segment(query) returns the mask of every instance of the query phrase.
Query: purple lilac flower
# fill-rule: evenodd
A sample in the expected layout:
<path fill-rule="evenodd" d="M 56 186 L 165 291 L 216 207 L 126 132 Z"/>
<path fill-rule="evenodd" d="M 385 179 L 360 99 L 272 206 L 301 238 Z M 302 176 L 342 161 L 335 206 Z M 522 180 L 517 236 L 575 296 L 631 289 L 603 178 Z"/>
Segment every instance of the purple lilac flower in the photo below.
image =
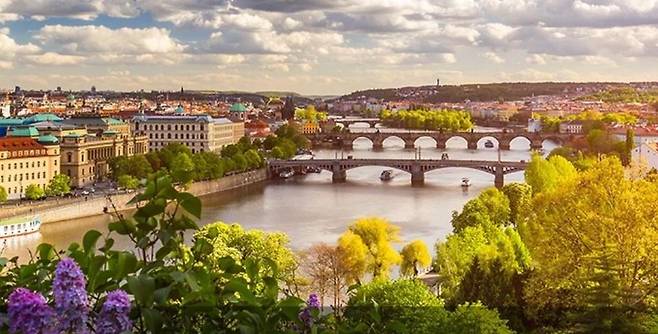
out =
<path fill-rule="evenodd" d="M 72 333 L 88 333 L 87 324 L 89 309 L 86 287 L 86 280 L 84 275 L 75 261 L 69 258 L 60 261 L 57 265 L 53 282 L 53 292 L 58 320 L 57 327 L 59 332 Z"/>
<path fill-rule="evenodd" d="M 10 333 L 37 334 L 48 334 L 55 333 L 52 327 L 52 320 L 54 317 L 54 311 L 48 306 L 44 297 L 40 294 L 24 288 L 17 288 L 8 296 L 8 310 Z"/>
<path fill-rule="evenodd" d="M 128 294 L 122 290 L 114 290 L 116 291 L 109 292 L 103 305 L 98 319 L 96 322 L 96 334 L 118 334 L 128 331 L 132 328 L 132 324 L 129 318 L 129 314 L 131 307 L 131 303 Z"/>
<path fill-rule="evenodd" d="M 304 323 L 307 328 L 310 328 L 313 324 L 313 317 L 311 313 L 312 310 L 320 310 L 320 303 L 318 298 L 316 294 L 310 294 L 308 299 L 306 303 L 308 305 L 300 312 L 299 316 L 300 320 Z"/>

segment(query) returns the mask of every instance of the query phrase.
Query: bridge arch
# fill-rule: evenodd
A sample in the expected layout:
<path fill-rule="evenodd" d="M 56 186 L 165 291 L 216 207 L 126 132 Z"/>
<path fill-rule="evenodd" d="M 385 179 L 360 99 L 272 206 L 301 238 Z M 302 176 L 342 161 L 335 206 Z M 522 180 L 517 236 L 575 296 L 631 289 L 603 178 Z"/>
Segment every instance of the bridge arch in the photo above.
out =
<path fill-rule="evenodd" d="M 405 145 L 406 147 L 406 141 L 400 136 L 395 134 L 391 134 L 385 136 L 382 141 L 382 146 L 384 146 L 384 144 L 388 142 L 389 146 L 391 141 L 398 141 L 402 143 L 404 147 Z"/>
<path fill-rule="evenodd" d="M 371 128 L 371 124 L 369 122 L 361 121 L 357 121 L 355 122 L 346 122 L 348 128 Z"/>
<path fill-rule="evenodd" d="M 531 148 L 532 144 L 532 140 L 526 136 L 520 135 L 519 135 L 510 139 L 510 147 L 512 148 L 516 147 L 517 150 L 528 150 Z"/>
<path fill-rule="evenodd" d="M 495 149 L 499 148 L 501 144 L 501 141 L 497 138 L 493 136 L 484 136 L 477 139 L 477 140 L 476 144 L 478 149 L 483 148 L 487 149 L 486 148 L 485 144 L 486 146 L 487 141 L 491 141 L 494 145 Z"/>
<path fill-rule="evenodd" d="M 435 138 L 428 134 L 429 135 L 422 135 L 415 138 L 413 138 L 414 146 L 417 147 L 429 148 L 430 147 L 438 147 L 439 141 Z M 430 146 L 430 145 L 421 146 L 419 142 L 420 140 L 421 142 L 426 140 L 429 139 L 433 142 L 433 145 Z"/>
<path fill-rule="evenodd" d="M 371 147 L 375 147 L 377 143 L 373 139 L 366 135 L 359 135 L 351 139 L 351 145 L 354 146 L 354 144 L 360 141 L 363 142 L 367 141 L 369 142 Z"/>
<path fill-rule="evenodd" d="M 455 134 L 444 138 L 444 147 L 448 147 L 449 146 L 453 147 L 460 146 L 457 148 L 462 148 L 466 149 L 469 147 L 469 143 L 468 139 L 464 136 Z"/>

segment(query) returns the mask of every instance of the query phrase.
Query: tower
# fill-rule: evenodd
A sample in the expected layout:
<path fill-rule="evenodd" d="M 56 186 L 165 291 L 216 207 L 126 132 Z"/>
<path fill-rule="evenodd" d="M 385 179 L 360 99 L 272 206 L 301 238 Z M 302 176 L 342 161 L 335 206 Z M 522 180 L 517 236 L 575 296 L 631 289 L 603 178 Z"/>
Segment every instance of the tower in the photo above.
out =
<path fill-rule="evenodd" d="M 295 115 L 295 108 L 294 101 L 292 96 L 288 96 L 285 101 L 284 105 L 281 112 L 282 116 L 282 118 L 286 120 L 290 120 L 294 119 Z"/>

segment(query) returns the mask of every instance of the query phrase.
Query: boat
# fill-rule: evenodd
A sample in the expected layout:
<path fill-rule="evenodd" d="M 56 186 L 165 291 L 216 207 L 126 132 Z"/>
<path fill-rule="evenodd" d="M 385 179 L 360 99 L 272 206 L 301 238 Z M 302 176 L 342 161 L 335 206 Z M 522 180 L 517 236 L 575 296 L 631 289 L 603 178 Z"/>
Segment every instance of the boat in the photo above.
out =
<path fill-rule="evenodd" d="M 318 167 L 310 166 L 306 168 L 306 172 L 309 173 L 321 173 L 321 169 Z"/>
<path fill-rule="evenodd" d="M 28 216 L 26 217 L 20 217 L 12 218 L 0 221 L 0 238 L 4 238 L 28 234 L 40 231 L 41 222 L 39 216 Z"/>
<path fill-rule="evenodd" d="M 389 181 L 393 179 L 393 170 L 388 169 L 383 171 L 380 176 L 380 180 L 385 181 Z"/>
<path fill-rule="evenodd" d="M 282 171 L 279 175 L 279 177 L 284 178 L 282 179 L 287 179 L 291 177 L 295 174 L 293 170 L 285 170 L 287 171 Z"/>
<path fill-rule="evenodd" d="M 449 155 L 447 153 L 443 153 L 441 157 L 441 160 L 449 160 Z"/>
<path fill-rule="evenodd" d="M 462 178 L 462 181 L 461 186 L 465 188 L 470 187 L 471 183 L 469 178 Z"/>
<path fill-rule="evenodd" d="M 494 148 L 494 144 L 491 140 L 487 140 L 484 145 L 486 149 L 487 148 Z"/>

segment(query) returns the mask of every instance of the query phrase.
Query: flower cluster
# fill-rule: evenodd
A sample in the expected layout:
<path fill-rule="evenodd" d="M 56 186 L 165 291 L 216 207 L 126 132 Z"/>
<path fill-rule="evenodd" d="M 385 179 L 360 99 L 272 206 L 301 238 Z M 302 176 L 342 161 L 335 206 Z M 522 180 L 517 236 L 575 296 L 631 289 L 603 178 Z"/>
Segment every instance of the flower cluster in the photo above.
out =
<path fill-rule="evenodd" d="M 86 279 L 76 262 L 69 258 L 60 261 L 57 266 L 55 272 L 55 277 L 53 281 L 53 292 L 55 303 L 55 308 L 58 318 L 57 327 L 60 332 L 71 333 L 87 333 L 87 322 L 89 310 L 88 299 L 86 288 Z"/>
<path fill-rule="evenodd" d="M 306 327 L 309 328 L 313 325 L 313 316 L 311 312 L 314 310 L 320 310 L 320 303 L 318 298 L 316 294 L 310 294 L 308 299 L 306 303 L 308 305 L 300 312 L 299 317 Z"/>
<path fill-rule="evenodd" d="M 131 304 L 128 294 L 122 290 L 116 290 L 109 293 L 107 296 L 98 319 L 96 322 L 96 334 L 111 334 L 122 333 L 130 330 L 132 326 L 129 316 Z"/>
<path fill-rule="evenodd" d="M 54 317 L 54 312 L 46 302 L 46 299 L 40 294 L 24 288 L 17 288 L 8 296 L 8 314 L 10 321 L 10 333 L 39 333 L 46 334 L 55 333 L 52 325 L 52 321 Z"/>

